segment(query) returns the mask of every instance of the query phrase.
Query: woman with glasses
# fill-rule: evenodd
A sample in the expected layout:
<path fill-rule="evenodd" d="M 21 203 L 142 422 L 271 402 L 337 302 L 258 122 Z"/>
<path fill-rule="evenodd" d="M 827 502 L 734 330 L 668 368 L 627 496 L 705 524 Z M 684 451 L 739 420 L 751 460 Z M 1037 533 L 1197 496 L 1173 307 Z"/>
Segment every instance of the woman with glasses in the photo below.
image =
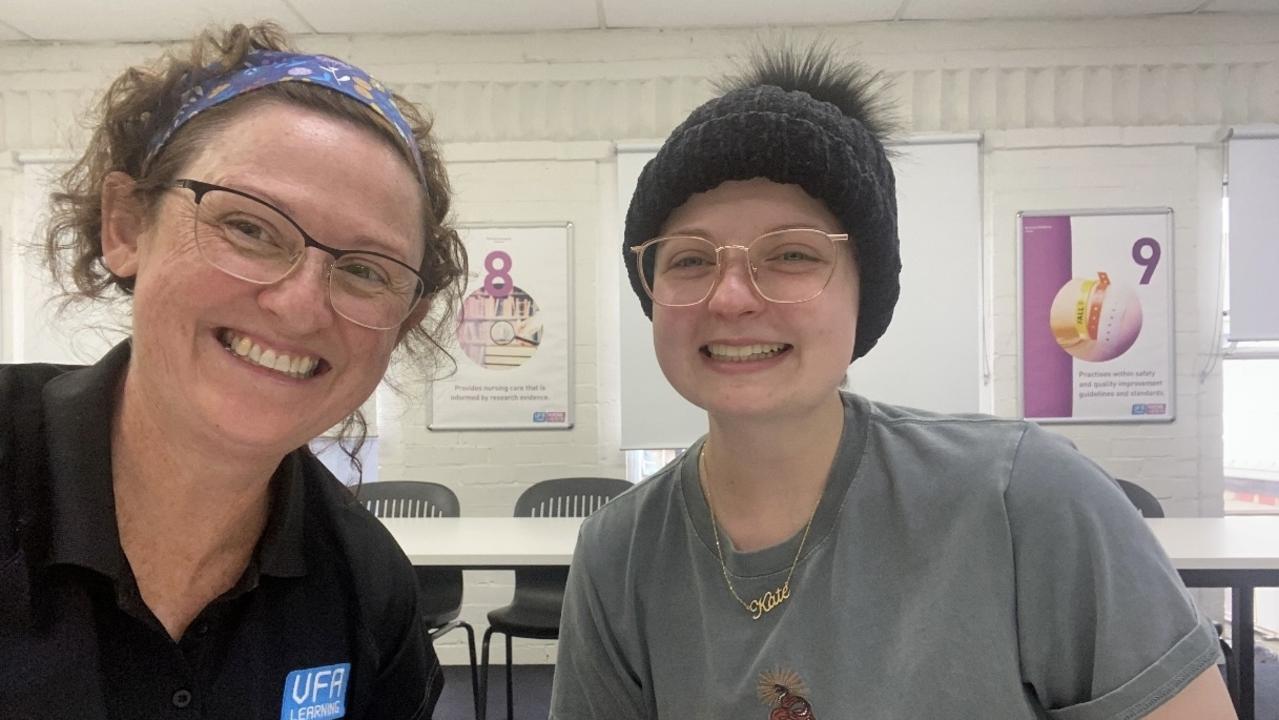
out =
<path fill-rule="evenodd" d="M 666 468 L 584 521 L 566 589 L 551 712 L 554 720 L 882 718 L 1233 718 L 1216 664 L 1217 641 L 1151 534 L 1110 477 L 1063 441 L 1025 422 L 981 416 L 947 416 L 875 403 L 841 390 L 847 367 L 872 349 L 887 327 L 900 289 L 893 171 L 883 144 L 887 129 L 876 78 L 817 49 L 758 54 L 753 67 L 679 124 L 641 174 L 627 216 L 623 254 L 633 286 L 652 323 L 658 364 L 674 388 L 709 414 L 709 434 Z"/>
<path fill-rule="evenodd" d="M 199 716 L 225 718 L 423 718 L 430 717 L 443 680 L 420 619 L 414 571 L 389 534 L 306 449 L 307 441 L 355 414 L 384 375 L 394 350 L 428 365 L 435 359 L 433 334 L 458 298 L 465 262 L 457 234 L 448 223 L 450 188 L 427 121 L 416 108 L 358 68 L 331 57 L 296 52 L 274 24 L 208 32 L 153 65 L 128 69 L 106 90 L 89 144 L 55 194 L 46 250 L 52 268 L 83 299 L 125 298 L 131 313 L 131 336 L 91 367 L 15 365 L 0 370 L 0 718 Z"/>

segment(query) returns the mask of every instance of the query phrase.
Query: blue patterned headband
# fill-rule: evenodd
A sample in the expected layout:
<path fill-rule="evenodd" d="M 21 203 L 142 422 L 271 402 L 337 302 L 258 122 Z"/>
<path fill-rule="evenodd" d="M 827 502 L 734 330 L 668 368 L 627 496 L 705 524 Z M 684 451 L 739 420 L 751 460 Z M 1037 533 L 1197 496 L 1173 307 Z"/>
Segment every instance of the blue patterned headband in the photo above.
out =
<path fill-rule="evenodd" d="M 204 80 L 199 80 L 183 93 L 179 110 L 168 126 L 151 140 L 142 167 L 146 168 L 177 130 L 197 114 L 235 97 L 272 84 L 293 81 L 308 82 L 343 94 L 367 106 L 388 121 L 405 143 L 414 159 L 419 179 L 426 179 L 415 137 L 409 124 L 392 100 L 390 90 L 359 68 L 329 56 L 300 54 L 276 51 L 252 50 L 247 54 L 239 68 L 231 72 L 222 72 L 217 62 L 203 69 Z"/>

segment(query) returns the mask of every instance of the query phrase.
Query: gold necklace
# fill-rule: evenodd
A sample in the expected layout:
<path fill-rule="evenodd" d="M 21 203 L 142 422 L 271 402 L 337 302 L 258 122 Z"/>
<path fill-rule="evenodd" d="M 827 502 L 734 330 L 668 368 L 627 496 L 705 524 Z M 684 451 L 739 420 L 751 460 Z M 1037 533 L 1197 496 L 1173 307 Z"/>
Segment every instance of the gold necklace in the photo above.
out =
<path fill-rule="evenodd" d="M 704 486 L 718 558 L 726 585 L 733 596 L 751 616 L 754 621 L 780 606 L 790 597 L 790 582 L 805 544 L 820 501 L 820 497 L 805 527 L 802 538 L 784 583 L 779 587 L 747 603 L 736 591 L 730 578 L 723 556 L 715 515 L 712 504 L 708 466 L 706 451 L 709 444 L 708 439 L 700 449 L 698 460 L 700 476 L 705 480 Z"/>

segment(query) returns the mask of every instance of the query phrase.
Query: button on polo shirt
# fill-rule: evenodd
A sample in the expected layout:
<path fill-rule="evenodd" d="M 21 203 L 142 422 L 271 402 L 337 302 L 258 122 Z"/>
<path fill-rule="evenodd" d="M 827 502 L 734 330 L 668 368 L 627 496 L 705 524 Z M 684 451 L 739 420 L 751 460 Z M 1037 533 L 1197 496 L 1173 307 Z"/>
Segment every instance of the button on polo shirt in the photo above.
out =
<path fill-rule="evenodd" d="M 285 456 L 271 481 L 271 505 L 264 533 L 239 581 L 204 609 L 175 642 L 146 605 L 119 542 L 110 474 L 110 425 L 115 387 L 129 360 L 127 341 L 91 367 L 71 370 L 37 365 L 0 367 L 0 405 L 18 410 L 0 423 L 0 586 L 0 718 L 262 718 L 341 717 L 350 718 L 427 718 L 443 683 L 437 660 L 417 619 L 416 582 L 411 567 L 382 525 L 352 502 L 349 493 L 304 449 Z M 4 522 L 24 527 L 17 545 Z M 33 442 L 46 452 L 30 452 Z"/>

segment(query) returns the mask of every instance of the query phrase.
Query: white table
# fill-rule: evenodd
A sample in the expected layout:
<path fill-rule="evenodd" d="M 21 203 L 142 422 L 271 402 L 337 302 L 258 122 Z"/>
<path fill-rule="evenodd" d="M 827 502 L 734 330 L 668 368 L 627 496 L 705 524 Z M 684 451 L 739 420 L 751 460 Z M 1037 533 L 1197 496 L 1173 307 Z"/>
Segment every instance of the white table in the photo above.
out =
<path fill-rule="evenodd" d="M 1238 672 L 1228 679 L 1240 720 L 1253 720 L 1255 716 L 1254 615 L 1254 592 L 1257 587 L 1279 587 L 1279 516 L 1233 516 L 1226 518 L 1183 518 L 1151 519 L 1147 522 L 1187 585 L 1191 587 L 1225 587 L 1231 589 L 1232 619 L 1231 646 L 1238 661 Z"/>
<path fill-rule="evenodd" d="M 400 518 L 381 519 L 414 565 L 455 567 L 465 569 L 509 569 L 534 566 L 567 566 L 571 560 L 582 518 L 465 517 L 420 519 Z"/>
<path fill-rule="evenodd" d="M 1213 571 L 1240 570 L 1279 571 L 1279 516 L 1260 516 L 1252 515 L 1221 518 L 1172 518 L 1147 520 L 1148 524 L 1178 570 L 1209 570 Z"/>
<path fill-rule="evenodd" d="M 562 518 L 465 517 L 424 519 L 386 518 L 382 521 L 415 565 L 450 566 L 471 569 L 568 565 L 571 559 L 581 518 Z M 1279 516 L 1235 516 L 1227 518 L 1175 518 L 1146 520 L 1178 571 L 1258 571 L 1264 573 L 1279 572 Z"/>
<path fill-rule="evenodd" d="M 1239 660 L 1237 673 L 1229 680 L 1241 720 L 1254 719 L 1253 598 L 1256 587 L 1279 587 L 1279 516 L 1236 516 L 1225 518 L 1185 518 L 1153 519 L 1146 521 L 1188 586 L 1230 588 L 1232 592 L 1232 647 Z M 510 518 L 468 517 L 464 518 L 382 519 L 414 565 L 445 566 L 466 569 L 508 569 L 533 566 L 564 566 L 570 563 L 581 520 L 576 518 Z"/>

